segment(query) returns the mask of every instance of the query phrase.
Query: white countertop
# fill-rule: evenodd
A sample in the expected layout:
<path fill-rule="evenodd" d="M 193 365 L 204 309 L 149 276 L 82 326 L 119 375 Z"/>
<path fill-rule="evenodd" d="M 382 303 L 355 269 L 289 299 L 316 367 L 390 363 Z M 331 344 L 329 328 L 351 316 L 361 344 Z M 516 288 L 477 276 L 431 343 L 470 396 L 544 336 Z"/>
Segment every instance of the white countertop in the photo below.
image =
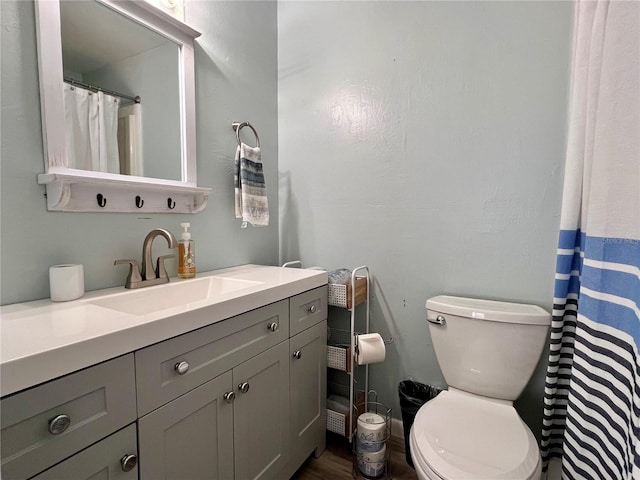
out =
<path fill-rule="evenodd" d="M 187 332 L 237 315 L 326 284 L 328 275 L 325 271 L 252 265 L 246 265 L 199 274 L 195 280 L 212 276 L 256 282 L 244 289 L 218 295 L 213 299 L 202 300 L 141 315 L 122 312 L 94 304 L 108 297 L 124 296 L 130 293 L 166 288 L 167 284 L 129 291 L 119 287 L 86 293 L 81 299 L 68 302 L 53 302 L 48 299 L 0 307 L 0 396 L 4 396 L 49 380 Z M 194 281 L 172 278 L 171 283 L 186 283 Z"/>

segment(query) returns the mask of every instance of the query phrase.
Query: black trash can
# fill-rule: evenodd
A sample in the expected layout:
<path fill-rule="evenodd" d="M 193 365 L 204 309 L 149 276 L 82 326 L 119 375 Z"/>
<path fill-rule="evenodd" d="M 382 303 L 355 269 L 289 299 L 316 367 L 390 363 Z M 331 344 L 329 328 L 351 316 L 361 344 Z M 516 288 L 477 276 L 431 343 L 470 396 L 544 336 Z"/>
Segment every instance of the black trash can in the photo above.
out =
<path fill-rule="evenodd" d="M 408 380 L 400 381 L 398 389 L 403 425 L 405 444 L 405 454 L 407 463 L 412 467 L 414 467 L 411 456 L 409 441 L 410 431 L 416 415 L 420 407 L 440 393 L 443 389 Z"/>

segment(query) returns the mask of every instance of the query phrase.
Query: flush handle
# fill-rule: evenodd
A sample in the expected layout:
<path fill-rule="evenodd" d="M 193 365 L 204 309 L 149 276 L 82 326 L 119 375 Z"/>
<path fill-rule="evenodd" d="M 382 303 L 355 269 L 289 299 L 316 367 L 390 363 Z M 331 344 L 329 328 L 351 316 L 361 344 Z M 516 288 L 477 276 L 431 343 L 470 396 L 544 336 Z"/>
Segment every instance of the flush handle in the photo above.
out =
<path fill-rule="evenodd" d="M 441 326 L 445 326 L 446 324 L 446 320 L 444 316 L 440 315 L 439 315 L 434 319 L 427 319 L 430 323 Z"/>

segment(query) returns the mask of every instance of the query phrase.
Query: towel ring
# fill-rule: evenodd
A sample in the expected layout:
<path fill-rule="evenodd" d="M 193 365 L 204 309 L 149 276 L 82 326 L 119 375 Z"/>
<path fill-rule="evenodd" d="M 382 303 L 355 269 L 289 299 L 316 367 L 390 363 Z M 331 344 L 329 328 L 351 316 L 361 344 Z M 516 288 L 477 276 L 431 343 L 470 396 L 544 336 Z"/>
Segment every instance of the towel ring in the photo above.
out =
<path fill-rule="evenodd" d="M 248 122 L 235 122 L 231 124 L 234 131 L 235 131 L 238 144 L 240 146 L 241 142 L 240 137 L 240 130 L 244 127 L 249 127 L 255 135 L 256 141 L 256 148 L 260 148 L 260 142 L 258 134 L 255 128 Z"/>

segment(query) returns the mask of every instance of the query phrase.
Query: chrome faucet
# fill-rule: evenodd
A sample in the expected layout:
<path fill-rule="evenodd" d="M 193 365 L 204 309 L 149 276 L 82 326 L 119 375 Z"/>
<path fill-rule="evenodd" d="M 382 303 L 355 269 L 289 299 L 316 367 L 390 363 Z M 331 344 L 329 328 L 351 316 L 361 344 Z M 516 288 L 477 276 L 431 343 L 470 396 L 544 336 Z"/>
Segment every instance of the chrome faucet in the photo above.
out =
<path fill-rule="evenodd" d="M 130 264 L 130 269 L 125 284 L 125 288 L 132 289 L 156 285 L 169 282 L 169 278 L 164 263 L 164 259 L 175 257 L 175 255 L 166 255 L 157 257 L 155 269 L 153 265 L 152 248 L 153 240 L 158 236 L 163 236 L 167 241 L 169 248 L 177 248 L 177 241 L 173 234 L 166 229 L 156 228 L 149 232 L 145 238 L 143 244 L 143 252 L 142 269 L 140 272 L 138 260 L 132 259 L 123 259 L 114 261 L 114 265 L 123 264 Z"/>

